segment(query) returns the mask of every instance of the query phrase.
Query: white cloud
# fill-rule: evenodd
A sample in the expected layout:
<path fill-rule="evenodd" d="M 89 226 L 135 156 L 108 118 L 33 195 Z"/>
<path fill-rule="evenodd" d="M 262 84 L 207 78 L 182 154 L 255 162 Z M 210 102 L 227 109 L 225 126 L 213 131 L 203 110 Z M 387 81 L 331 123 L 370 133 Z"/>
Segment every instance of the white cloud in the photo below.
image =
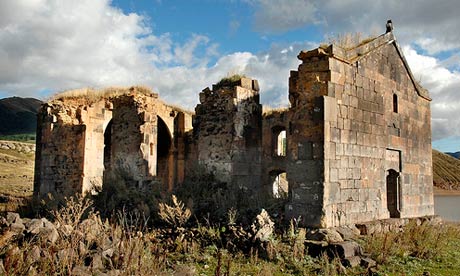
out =
<path fill-rule="evenodd" d="M 289 70 L 297 67 L 296 55 L 302 45 L 285 49 L 275 45 L 266 52 L 255 55 L 247 52 L 237 52 L 219 58 L 215 64 L 209 66 L 210 59 L 217 57 L 217 44 L 211 42 L 208 37 L 201 35 L 193 35 L 183 44 L 175 43 L 170 34 L 155 34 L 147 26 L 146 19 L 137 14 L 125 14 L 120 10 L 111 6 L 110 1 L 95 1 L 91 0 L 73 1 L 45 0 L 27 1 L 23 0 L 0 3 L 0 91 L 22 96 L 37 96 L 38 91 L 58 91 L 89 86 L 96 87 L 137 84 L 150 86 L 167 101 L 193 108 L 198 100 L 198 92 L 230 73 L 243 73 L 259 80 L 262 91 L 262 100 L 273 105 L 287 105 L 287 86 Z"/>
<path fill-rule="evenodd" d="M 404 46 L 403 50 L 416 79 L 420 80 L 421 84 L 430 91 L 430 95 L 432 98 L 431 106 L 432 116 L 433 140 L 435 140 L 451 136 L 460 136 L 460 122 L 457 118 L 460 113 L 460 87 L 460 72 L 456 71 L 452 71 L 442 65 L 438 59 L 431 57 L 418 54 L 414 49 L 409 46 Z"/>
<path fill-rule="evenodd" d="M 256 9 L 254 13 L 254 25 L 257 30 L 264 32 L 284 31 L 313 24 L 323 29 L 323 33 L 360 32 L 368 34 L 381 34 L 385 29 L 385 23 L 387 19 L 392 19 L 400 41 L 405 44 L 416 43 L 429 53 L 434 54 L 445 50 L 460 49 L 460 33 L 458 29 L 460 18 L 458 14 L 460 7 L 460 1 L 454 0 L 441 0 L 437 1 L 427 0 L 411 1 L 389 0 L 376 0 L 372 1 L 364 0 L 301 0 L 291 1 L 269 0 L 245 0 L 253 3 Z"/>

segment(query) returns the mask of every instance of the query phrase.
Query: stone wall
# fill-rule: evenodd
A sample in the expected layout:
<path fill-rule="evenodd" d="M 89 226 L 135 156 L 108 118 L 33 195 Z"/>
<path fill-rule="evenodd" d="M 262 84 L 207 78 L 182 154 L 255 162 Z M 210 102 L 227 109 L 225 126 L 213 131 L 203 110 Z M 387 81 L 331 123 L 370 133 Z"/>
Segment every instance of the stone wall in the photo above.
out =
<path fill-rule="evenodd" d="M 289 217 L 301 217 L 303 224 L 314 226 L 323 225 L 323 206 L 325 189 L 324 188 L 324 148 L 325 126 L 324 97 L 327 93 L 329 76 L 329 71 L 327 63 L 327 57 L 320 52 L 315 53 L 315 58 L 307 59 L 299 66 L 298 71 L 291 71 L 289 83 L 289 98 L 291 105 L 289 119 L 290 123 L 289 128 L 288 155 L 287 176 L 290 188 L 290 200 L 286 208 Z"/>
<path fill-rule="evenodd" d="M 392 40 L 392 33 L 388 33 L 372 42 L 374 50 L 368 53 L 368 48 L 355 50 L 357 59 L 353 62 L 345 62 L 345 58 L 352 59 L 354 53 L 348 53 L 334 45 L 328 49 L 327 58 L 324 63 L 329 69 L 330 76 L 327 80 L 327 93 L 324 97 L 324 174 L 323 226 L 327 227 L 343 225 L 392 217 L 413 217 L 433 214 L 430 124 L 429 99 L 419 89 L 413 79 L 396 43 L 387 43 Z M 391 188 L 387 182 L 387 177 L 392 168 L 399 176 L 399 180 L 395 180 L 395 195 L 388 194 Z M 395 214 L 390 214 L 388 202 L 391 198 L 397 206 Z M 309 62 L 312 58 L 305 55 L 302 61 Z M 396 109 L 394 110 L 394 94 L 397 98 Z"/>
<path fill-rule="evenodd" d="M 154 176 L 160 179 L 166 189 L 172 189 L 173 184 L 184 179 L 184 152 L 178 153 L 177 149 L 184 150 L 183 140 L 175 140 L 175 131 L 180 132 L 182 136 L 191 129 L 191 114 L 177 108 L 164 104 L 157 95 L 139 88 L 134 87 L 97 99 L 82 97 L 60 98 L 45 104 L 39 112 L 37 138 L 36 171 L 34 190 L 35 195 L 43 195 L 49 192 L 57 192 L 66 194 L 95 192 L 103 188 L 104 181 L 113 181 L 119 178 L 131 185 L 142 186 L 144 181 L 152 181 Z M 175 120 L 180 115 L 181 120 Z M 181 126 L 175 126 L 178 121 Z"/>
<path fill-rule="evenodd" d="M 243 189 L 252 189 L 260 185 L 261 161 L 261 106 L 259 102 L 259 90 L 257 81 L 246 78 L 242 79 L 228 86 L 220 87 L 214 86 L 212 91 L 208 87 L 200 93 L 200 103 L 196 108 L 196 114 L 194 120 L 194 134 L 197 145 L 198 162 L 209 172 L 214 174 L 218 180 L 234 184 Z"/>
<path fill-rule="evenodd" d="M 278 149 L 284 145 L 279 141 L 278 137 L 283 130 L 286 134 L 285 144 L 284 147 L 287 149 L 288 145 L 286 144 L 290 141 L 289 126 L 289 114 L 286 109 L 284 110 L 275 110 L 267 112 L 263 116 L 262 127 L 262 179 L 263 191 L 273 198 L 275 196 L 273 187 L 276 177 L 282 173 L 287 173 L 287 150 L 285 155 L 279 153 L 285 151 Z"/>
<path fill-rule="evenodd" d="M 37 144 L 34 185 L 34 194 L 39 195 L 43 195 L 49 192 L 63 194 L 70 194 L 82 191 L 83 180 L 84 146 L 86 126 L 82 124 L 77 116 L 78 105 L 71 103 L 65 105 L 61 102 L 44 104 L 38 114 L 38 123 Z"/>

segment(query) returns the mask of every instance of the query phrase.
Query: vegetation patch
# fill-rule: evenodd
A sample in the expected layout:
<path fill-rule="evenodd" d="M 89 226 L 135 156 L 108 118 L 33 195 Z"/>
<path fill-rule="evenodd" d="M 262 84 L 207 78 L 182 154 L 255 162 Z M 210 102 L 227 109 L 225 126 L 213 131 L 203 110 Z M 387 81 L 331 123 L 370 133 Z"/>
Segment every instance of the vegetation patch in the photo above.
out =
<path fill-rule="evenodd" d="M 24 134 L 20 134 L 4 135 L 0 135 L 0 140 L 15 141 L 28 143 L 35 144 L 36 134 L 34 133 L 28 133 Z"/>
<path fill-rule="evenodd" d="M 111 220 L 104 220 L 94 208 L 93 200 L 77 197 L 66 199 L 59 209 L 50 212 L 50 220 L 42 218 L 27 219 L 11 212 L 0 220 L 2 233 L 0 239 L 0 275 L 97 275 L 103 273 L 111 275 L 301 275 L 402 275 L 456 275 L 460 268 L 460 226 L 452 224 L 409 224 L 397 232 L 355 237 L 362 245 L 363 254 L 377 260 L 377 266 L 368 267 L 360 266 L 349 267 L 334 255 L 322 254 L 314 258 L 307 254 L 306 239 L 306 229 L 299 228 L 293 220 L 287 227 L 264 222 L 272 220 L 261 212 L 251 225 L 235 224 L 234 213 L 239 210 L 229 210 L 226 222 L 208 221 L 204 224 L 193 220 L 186 205 L 175 197 L 159 204 L 158 213 L 165 223 L 149 227 L 130 212 L 120 212 Z M 277 230 L 270 233 L 264 238 L 257 238 L 260 230 L 269 224 Z"/>
<path fill-rule="evenodd" d="M 218 83 L 216 83 L 214 87 L 218 89 L 220 88 L 227 87 L 231 87 L 237 85 L 240 80 L 246 76 L 242 74 L 235 74 L 230 76 L 222 78 Z"/>

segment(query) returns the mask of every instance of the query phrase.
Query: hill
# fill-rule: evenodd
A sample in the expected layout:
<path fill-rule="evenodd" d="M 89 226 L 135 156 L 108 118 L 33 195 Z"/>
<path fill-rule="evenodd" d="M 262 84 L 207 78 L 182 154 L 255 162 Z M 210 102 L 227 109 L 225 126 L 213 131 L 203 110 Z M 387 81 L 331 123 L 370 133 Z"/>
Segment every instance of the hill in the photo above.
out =
<path fill-rule="evenodd" d="M 42 103 L 43 102 L 37 99 L 31 98 L 9 97 L 11 98 L 0 99 L 0 135 L 30 134 L 36 132 L 36 115 L 39 108 Z"/>
<path fill-rule="evenodd" d="M 447 190 L 460 190 L 460 160 L 448 155 L 433 149 L 432 153 L 433 155 L 433 180 L 434 186 Z"/>
<path fill-rule="evenodd" d="M 460 151 L 456 152 L 453 153 L 451 152 L 447 152 L 445 153 L 455 158 L 460 159 Z"/>

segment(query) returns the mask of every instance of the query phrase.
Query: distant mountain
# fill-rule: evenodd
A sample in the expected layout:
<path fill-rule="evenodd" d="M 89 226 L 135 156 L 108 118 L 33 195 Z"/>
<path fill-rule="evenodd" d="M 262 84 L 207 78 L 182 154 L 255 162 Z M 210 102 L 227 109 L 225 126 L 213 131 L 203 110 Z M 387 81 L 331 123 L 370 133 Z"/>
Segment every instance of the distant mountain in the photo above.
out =
<path fill-rule="evenodd" d="M 451 156 L 432 149 L 433 161 L 433 180 L 434 186 L 444 189 L 451 190 L 460 190 L 460 160 L 455 158 Z"/>
<path fill-rule="evenodd" d="M 450 152 L 447 152 L 445 153 L 455 158 L 460 159 L 460 151 L 454 153 Z"/>
<path fill-rule="evenodd" d="M 0 99 L 0 135 L 11 135 L 15 134 L 36 133 L 36 122 L 37 120 L 36 115 L 40 106 L 43 103 L 40 100 L 32 98 L 9 97 L 11 98 Z"/>

